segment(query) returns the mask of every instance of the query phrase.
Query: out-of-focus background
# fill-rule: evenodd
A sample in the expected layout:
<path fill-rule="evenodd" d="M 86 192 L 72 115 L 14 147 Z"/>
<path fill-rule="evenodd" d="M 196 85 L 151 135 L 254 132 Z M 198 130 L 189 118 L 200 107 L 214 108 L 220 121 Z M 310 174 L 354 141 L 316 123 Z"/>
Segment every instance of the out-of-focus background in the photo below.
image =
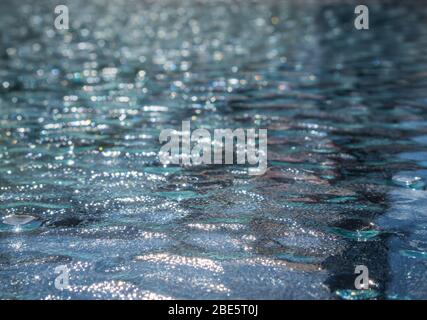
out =
<path fill-rule="evenodd" d="M 427 298 L 427 190 L 427 8 L 424 1 L 366 1 L 370 14 L 370 30 L 356 30 L 354 25 L 356 1 L 105 1 L 5 1 L 0 1 L 0 298 L 5 299 L 335 299 L 394 299 Z M 193 128 L 268 128 L 268 172 L 261 177 L 249 176 L 244 166 L 165 167 L 158 162 L 159 132 L 166 128 L 180 128 L 182 120 L 191 120 Z M 69 6 L 70 30 L 56 30 L 54 7 L 60 3 Z M 369 268 L 370 290 L 355 290 L 355 265 L 364 265 Z M 69 267 L 70 287 L 62 291 L 55 288 L 55 268 L 62 265 Z"/>

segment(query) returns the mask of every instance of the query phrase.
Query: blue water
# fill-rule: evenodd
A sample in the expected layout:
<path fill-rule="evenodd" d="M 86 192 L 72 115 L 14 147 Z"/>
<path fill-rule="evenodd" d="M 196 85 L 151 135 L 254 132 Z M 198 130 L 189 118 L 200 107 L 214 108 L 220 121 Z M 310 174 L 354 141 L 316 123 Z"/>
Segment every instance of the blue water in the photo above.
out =
<path fill-rule="evenodd" d="M 327 1 L 105 1 L 60 1 L 70 7 L 70 31 L 54 30 L 54 1 L 0 1 L 0 299 L 427 299 L 427 8 L 422 1 L 370 1 L 370 30 L 358 31 L 353 26 L 355 2 Z M 249 176 L 244 166 L 163 166 L 158 159 L 160 130 L 180 127 L 183 120 L 190 120 L 196 128 L 268 128 L 268 171 L 263 176 Z M 355 265 L 365 265 L 369 268 L 370 291 L 354 290 Z M 55 268 L 62 265 L 69 267 L 69 289 L 55 289 Z"/>

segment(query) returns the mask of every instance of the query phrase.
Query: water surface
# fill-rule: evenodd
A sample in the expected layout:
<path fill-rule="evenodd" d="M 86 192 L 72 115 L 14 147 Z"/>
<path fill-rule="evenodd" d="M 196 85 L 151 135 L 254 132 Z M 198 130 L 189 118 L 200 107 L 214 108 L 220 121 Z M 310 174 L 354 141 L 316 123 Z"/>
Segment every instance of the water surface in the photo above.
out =
<path fill-rule="evenodd" d="M 4 1 L 0 5 L 0 299 L 295 299 L 426 299 L 427 293 L 427 10 L 421 1 L 370 1 L 370 30 L 358 31 L 353 25 L 355 2 L 325 1 L 82 1 L 62 1 L 70 7 L 70 31 L 57 31 L 53 26 L 55 1 Z M 183 120 L 191 120 L 194 127 L 213 128 L 268 128 L 268 170 L 264 176 L 248 176 L 246 166 L 163 167 L 158 160 L 160 130 L 180 127 Z M 372 282 L 370 291 L 354 291 L 355 265 L 367 265 Z M 70 269 L 70 289 L 61 291 L 55 288 L 55 268 L 63 264 Z"/>

